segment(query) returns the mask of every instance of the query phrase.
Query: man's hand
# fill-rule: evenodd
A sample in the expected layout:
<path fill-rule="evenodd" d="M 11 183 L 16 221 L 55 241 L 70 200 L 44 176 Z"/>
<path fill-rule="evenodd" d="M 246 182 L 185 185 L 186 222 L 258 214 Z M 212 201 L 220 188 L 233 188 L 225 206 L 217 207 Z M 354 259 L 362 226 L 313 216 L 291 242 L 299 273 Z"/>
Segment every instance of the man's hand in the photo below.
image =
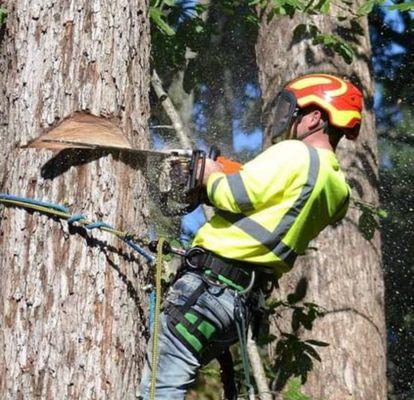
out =
<path fill-rule="evenodd" d="M 211 174 L 217 172 L 223 172 L 223 165 L 218 162 L 214 161 L 211 159 L 207 158 L 205 162 L 205 166 L 204 175 L 202 181 L 203 185 L 206 186 L 207 184 L 208 179 Z"/>

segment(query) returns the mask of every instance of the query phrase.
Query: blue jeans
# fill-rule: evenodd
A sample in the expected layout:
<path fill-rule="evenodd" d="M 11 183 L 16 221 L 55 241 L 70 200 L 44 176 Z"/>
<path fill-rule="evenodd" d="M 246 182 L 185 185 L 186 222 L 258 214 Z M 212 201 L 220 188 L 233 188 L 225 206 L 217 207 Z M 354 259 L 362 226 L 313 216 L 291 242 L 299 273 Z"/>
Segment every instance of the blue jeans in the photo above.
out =
<path fill-rule="evenodd" d="M 218 332 L 214 335 L 209 353 L 203 355 L 203 362 L 194 356 L 174 335 L 167 326 L 167 317 L 163 312 L 160 318 L 159 349 L 158 368 L 156 386 L 156 400 L 174 400 L 183 399 L 189 386 L 194 382 L 197 372 L 202 364 L 206 363 L 217 357 L 225 349 L 238 340 L 236 327 L 234 321 L 234 308 L 235 292 L 227 287 L 210 284 L 198 298 L 193 308 L 209 319 L 218 328 Z M 186 272 L 170 289 L 166 302 L 176 305 L 182 305 L 197 288 L 201 282 L 201 276 L 193 272 Z M 145 365 L 141 379 L 140 394 L 143 399 L 149 399 L 149 395 L 151 376 L 151 361 L 152 337 L 149 342 Z"/>

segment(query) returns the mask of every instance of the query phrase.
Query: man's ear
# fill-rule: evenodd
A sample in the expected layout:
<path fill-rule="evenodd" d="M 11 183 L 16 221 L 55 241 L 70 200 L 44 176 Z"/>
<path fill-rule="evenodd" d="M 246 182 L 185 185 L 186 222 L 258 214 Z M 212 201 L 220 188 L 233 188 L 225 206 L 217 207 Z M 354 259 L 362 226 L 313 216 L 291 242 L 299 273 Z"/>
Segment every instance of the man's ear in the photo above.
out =
<path fill-rule="evenodd" d="M 310 123 L 309 128 L 312 129 L 317 127 L 322 122 L 322 114 L 320 110 L 315 109 L 310 113 L 310 117 L 309 122 Z"/>

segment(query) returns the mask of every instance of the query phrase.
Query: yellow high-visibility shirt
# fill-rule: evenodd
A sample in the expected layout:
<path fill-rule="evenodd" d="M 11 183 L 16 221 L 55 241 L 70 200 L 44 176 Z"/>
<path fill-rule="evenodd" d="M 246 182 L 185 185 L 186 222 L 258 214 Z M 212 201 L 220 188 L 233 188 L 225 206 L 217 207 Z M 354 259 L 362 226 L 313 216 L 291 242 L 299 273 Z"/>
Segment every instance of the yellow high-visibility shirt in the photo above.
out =
<path fill-rule="evenodd" d="M 212 219 L 200 228 L 193 241 L 193 246 L 200 246 L 223 257 L 273 269 L 278 277 L 292 267 L 297 256 L 304 253 L 310 241 L 314 238 L 328 225 L 338 221 L 345 216 L 348 207 L 350 190 L 333 151 L 308 146 L 299 140 L 286 140 L 271 147 L 243 166 L 239 173 L 228 175 L 221 173 L 215 173 L 210 176 L 207 183 L 207 193 L 210 201 L 217 209 Z"/>

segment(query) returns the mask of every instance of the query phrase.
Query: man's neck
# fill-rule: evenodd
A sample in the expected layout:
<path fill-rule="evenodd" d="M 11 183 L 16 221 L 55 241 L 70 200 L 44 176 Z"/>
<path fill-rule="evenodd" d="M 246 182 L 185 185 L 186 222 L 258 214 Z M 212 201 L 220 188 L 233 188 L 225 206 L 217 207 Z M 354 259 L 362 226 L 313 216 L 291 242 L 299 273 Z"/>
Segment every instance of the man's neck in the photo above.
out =
<path fill-rule="evenodd" d="M 335 153 L 335 149 L 332 145 L 329 140 L 329 135 L 325 134 L 322 129 L 309 136 L 303 139 L 303 142 L 306 144 L 316 148 L 320 148 L 329 150 Z"/>

